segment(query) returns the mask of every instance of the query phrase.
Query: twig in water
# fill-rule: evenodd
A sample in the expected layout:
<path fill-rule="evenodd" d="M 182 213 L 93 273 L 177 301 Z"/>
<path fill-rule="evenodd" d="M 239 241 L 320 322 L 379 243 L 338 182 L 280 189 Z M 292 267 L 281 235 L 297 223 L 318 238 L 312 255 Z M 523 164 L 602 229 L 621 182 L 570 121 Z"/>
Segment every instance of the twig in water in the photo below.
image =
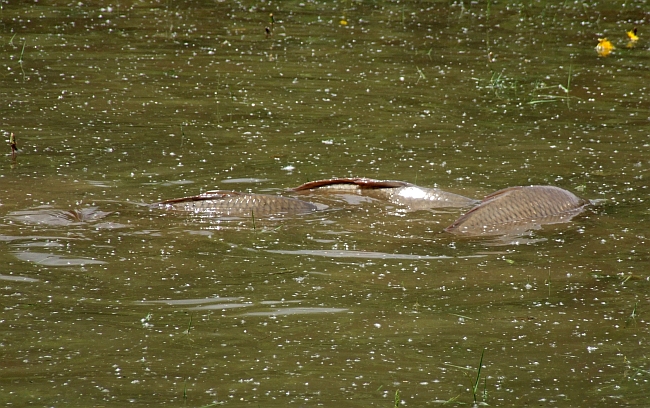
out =
<path fill-rule="evenodd" d="M 270 13 L 269 16 L 269 26 L 265 27 L 266 38 L 267 37 L 268 39 L 271 35 L 272 37 L 274 26 L 274 20 L 273 13 Z"/>
<path fill-rule="evenodd" d="M 10 135 L 10 144 L 12 152 L 12 159 L 15 159 L 16 155 L 18 151 L 17 147 L 16 138 L 13 132 Z"/>

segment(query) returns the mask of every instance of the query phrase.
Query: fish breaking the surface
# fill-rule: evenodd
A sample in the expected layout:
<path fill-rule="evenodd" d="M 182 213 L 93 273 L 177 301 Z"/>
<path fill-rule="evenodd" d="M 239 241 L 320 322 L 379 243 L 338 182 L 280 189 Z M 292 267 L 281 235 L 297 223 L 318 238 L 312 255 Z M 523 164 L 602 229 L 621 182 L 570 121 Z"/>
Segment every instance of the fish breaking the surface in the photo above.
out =
<path fill-rule="evenodd" d="M 489 195 L 478 205 L 459 218 L 451 225 L 444 230 L 455 234 L 470 236 L 497 235 L 517 234 L 533 229 L 538 229 L 542 225 L 568 222 L 574 217 L 582 212 L 590 202 L 579 197 L 570 192 L 557 187 L 549 186 L 522 186 L 503 189 Z"/>
<path fill-rule="evenodd" d="M 200 195 L 168 200 L 156 204 L 156 206 L 171 210 L 199 213 L 208 213 L 213 215 L 239 217 L 260 216 L 309 213 L 316 210 L 317 206 L 306 201 L 274 195 L 258 194 L 216 190 L 204 193 Z"/>
<path fill-rule="evenodd" d="M 407 182 L 388 180 L 379 180 L 364 178 L 335 178 L 306 183 L 290 190 L 295 192 L 318 191 L 352 193 L 389 201 L 389 202 L 405 206 L 412 210 L 439 208 L 457 208 L 468 207 L 478 203 L 478 201 L 464 196 L 448 192 L 435 188 L 425 188 Z"/>
<path fill-rule="evenodd" d="M 440 208 L 459 208 L 475 206 L 446 228 L 446 232 L 464 236 L 487 236 L 502 235 L 507 236 L 521 234 L 547 224 L 564 223 L 581 213 L 590 202 L 577 196 L 566 190 L 551 186 L 522 186 L 506 188 L 486 196 L 483 201 L 479 201 L 435 188 L 424 188 L 403 181 L 381 180 L 362 178 L 337 178 L 310 182 L 289 190 L 294 193 L 326 192 L 355 194 L 375 198 L 404 206 L 410 210 L 418 210 Z M 200 195 L 167 200 L 154 205 L 170 210 L 204 213 L 208 215 L 239 217 L 285 215 L 295 215 L 313 212 L 323 207 L 307 201 L 283 196 L 218 190 L 204 193 Z"/>

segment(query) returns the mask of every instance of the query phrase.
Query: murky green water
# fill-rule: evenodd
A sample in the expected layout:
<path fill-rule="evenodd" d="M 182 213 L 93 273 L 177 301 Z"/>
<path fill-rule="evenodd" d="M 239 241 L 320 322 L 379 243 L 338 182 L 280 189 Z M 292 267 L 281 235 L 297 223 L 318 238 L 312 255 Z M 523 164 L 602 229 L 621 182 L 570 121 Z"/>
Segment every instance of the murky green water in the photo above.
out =
<path fill-rule="evenodd" d="M 20 154 L 13 161 L 7 144 L 1 167 L 0 236 L 3 265 L 0 269 L 0 402 L 5 406 L 231 405 L 236 406 L 396 406 L 412 406 L 473 404 L 477 368 L 484 352 L 475 400 L 494 406 L 647 406 L 650 389 L 648 271 L 650 132 L 648 5 L 644 2 L 358 2 L 98 2 L 1 3 L 2 133 L 16 135 Z M 215 189 L 276 193 L 307 181 L 332 177 L 359 176 L 410 181 L 478 198 L 507 186 L 550 183 L 602 203 L 568 225 L 551 226 L 515 240 L 462 239 L 442 232 L 461 212 L 410 211 L 378 201 L 350 202 L 344 197 L 307 196 L 328 210 L 287 219 L 220 220 L 155 211 L 143 204 Z M 605 36 L 617 47 L 611 55 L 599 58 L 594 47 Z M 640 39 L 628 49 L 626 32 L 637 26 Z"/>

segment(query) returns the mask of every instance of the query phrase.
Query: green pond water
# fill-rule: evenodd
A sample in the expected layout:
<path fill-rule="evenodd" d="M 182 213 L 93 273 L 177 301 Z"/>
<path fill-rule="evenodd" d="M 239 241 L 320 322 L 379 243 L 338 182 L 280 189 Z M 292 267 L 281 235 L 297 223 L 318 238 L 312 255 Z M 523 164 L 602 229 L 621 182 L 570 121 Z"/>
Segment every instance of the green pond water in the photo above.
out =
<path fill-rule="evenodd" d="M 0 165 L 0 406 L 318 406 L 373 407 L 460 405 L 577 407 L 646 406 L 650 403 L 650 255 L 650 89 L 650 7 L 646 1 L 239 1 L 0 2 L 1 131 L 6 141 L 13 132 L 20 152 L 14 159 L 7 141 Z M 562 187 L 597 203 L 568 224 L 548 226 L 515 238 L 461 238 L 442 231 L 464 211 L 411 211 L 380 201 L 347 196 L 303 195 L 326 209 L 298 217 L 221 219 L 161 211 L 146 204 L 214 189 L 277 194 L 310 180 L 353 176 L 400 180 L 478 198 L 508 186 L 539 184 Z M 608 38 L 616 48 L 605 58 L 595 50 L 599 38 Z M 626 32 L 638 27 L 639 40 L 629 44 Z"/>

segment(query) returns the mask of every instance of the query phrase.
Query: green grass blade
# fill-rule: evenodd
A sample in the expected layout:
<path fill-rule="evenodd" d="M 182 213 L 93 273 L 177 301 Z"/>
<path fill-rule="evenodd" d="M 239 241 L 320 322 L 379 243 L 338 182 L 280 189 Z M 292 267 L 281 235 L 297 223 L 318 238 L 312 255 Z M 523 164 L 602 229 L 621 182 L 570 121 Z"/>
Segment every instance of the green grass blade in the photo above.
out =
<path fill-rule="evenodd" d="M 485 349 L 483 349 L 479 363 L 477 371 L 477 374 L 476 379 L 474 383 L 473 390 L 474 402 L 476 403 L 477 402 L 477 398 L 476 398 L 478 387 L 480 383 L 480 378 L 482 367 L 483 358 L 484 358 Z"/>

